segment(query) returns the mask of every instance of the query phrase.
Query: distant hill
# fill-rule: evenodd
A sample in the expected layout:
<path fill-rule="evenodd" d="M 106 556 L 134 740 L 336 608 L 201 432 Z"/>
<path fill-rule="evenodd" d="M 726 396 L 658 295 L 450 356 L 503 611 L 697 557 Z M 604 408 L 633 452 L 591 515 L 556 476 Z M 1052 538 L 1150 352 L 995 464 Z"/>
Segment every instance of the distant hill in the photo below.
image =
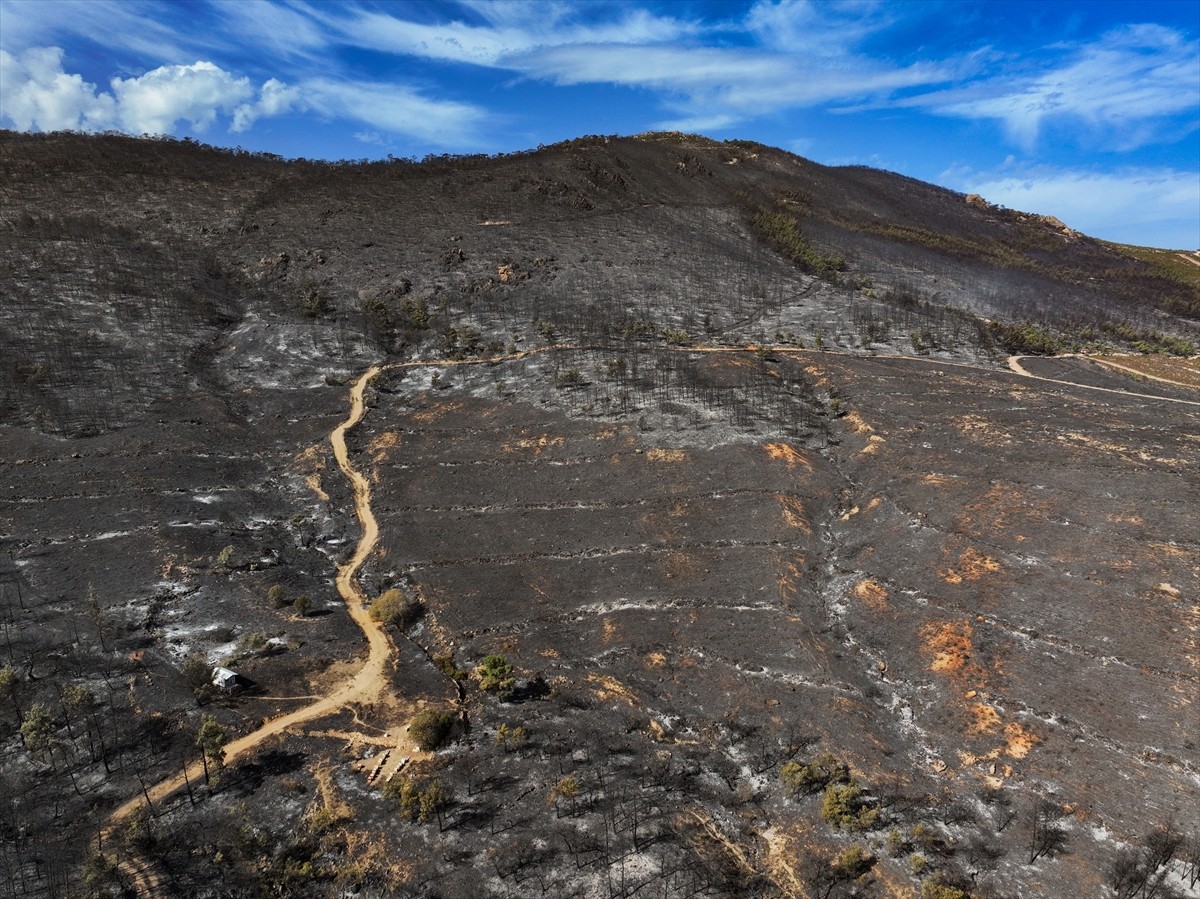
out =
<path fill-rule="evenodd" d="M 845 348 L 878 345 L 900 353 L 940 352 L 967 359 L 1109 344 L 1189 354 L 1200 330 L 1200 272 L 1172 255 L 1119 247 L 1072 232 L 1055 219 L 989 206 L 985 201 L 887 172 L 858 167 L 829 168 L 760 144 L 665 133 L 626 138 L 588 137 L 517 154 L 329 164 L 214 149 L 188 141 L 4 133 L 0 142 L 6 193 L 2 224 L 9 248 L 5 262 L 0 406 L 8 417 L 58 432 L 94 432 L 132 420 L 160 394 L 204 369 L 206 347 L 251 315 L 320 322 L 340 341 L 392 351 L 415 339 L 403 306 L 419 300 L 434 307 L 502 299 L 506 315 L 535 315 L 586 342 L 638 319 L 700 339 L 771 341 L 775 330 Z M 789 328 L 771 328 L 767 320 L 791 304 Z M 482 317 L 481 330 L 505 324 Z"/>

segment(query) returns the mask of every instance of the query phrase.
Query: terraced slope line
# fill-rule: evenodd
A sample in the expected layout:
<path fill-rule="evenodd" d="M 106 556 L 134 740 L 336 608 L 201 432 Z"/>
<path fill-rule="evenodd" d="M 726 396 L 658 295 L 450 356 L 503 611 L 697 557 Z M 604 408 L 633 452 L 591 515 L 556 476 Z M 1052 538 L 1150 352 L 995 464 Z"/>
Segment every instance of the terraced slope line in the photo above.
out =
<path fill-rule="evenodd" d="M 368 480 L 349 463 L 345 434 L 360 421 L 365 413 L 364 393 L 368 384 L 381 370 L 381 366 L 371 366 L 355 383 L 350 392 L 350 410 L 347 418 L 330 433 L 330 441 L 339 467 L 353 487 L 355 512 L 363 530 L 353 556 L 337 570 L 336 586 L 352 618 L 367 638 L 369 650 L 366 662 L 356 674 L 331 693 L 311 704 L 271 720 L 256 730 L 227 744 L 225 751 L 226 762 L 230 762 L 252 751 L 268 739 L 297 725 L 334 712 L 353 702 L 370 702 L 378 696 L 385 684 L 385 667 L 392 653 L 392 645 L 381 626 L 367 615 L 364 594 L 356 579 L 357 574 L 373 549 L 378 537 L 378 525 L 370 506 L 371 492 Z M 118 808 L 109 819 L 109 830 L 143 805 L 147 798 L 153 803 L 164 799 L 185 786 L 185 775 L 181 773 L 160 782 Z M 203 766 L 195 762 L 187 769 L 187 778 L 196 781 L 203 777 Z"/>

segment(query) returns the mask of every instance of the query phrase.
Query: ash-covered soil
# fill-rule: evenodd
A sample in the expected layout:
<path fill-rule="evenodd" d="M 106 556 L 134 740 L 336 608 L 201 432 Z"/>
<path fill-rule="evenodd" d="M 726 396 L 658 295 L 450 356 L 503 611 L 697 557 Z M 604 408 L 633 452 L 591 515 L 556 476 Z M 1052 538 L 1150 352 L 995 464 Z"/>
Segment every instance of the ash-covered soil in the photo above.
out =
<path fill-rule="evenodd" d="M 1028 378 L 1004 367 L 1008 354 L 1136 343 L 1181 352 L 1195 336 L 1194 286 L 1052 223 L 875 171 L 826 169 L 768 148 L 671 136 L 585 140 L 514 157 L 335 166 L 224 154 L 187 143 L 7 136 L 1 146 L 16 206 L 5 212 L 0 388 L 0 879 L 10 895 L 341 896 L 1067 896 L 1198 895 L 1200 733 L 1198 394 L 1070 358 L 1021 357 Z M 360 535 L 350 486 L 330 454 L 329 432 L 347 416 L 348 382 L 378 363 L 365 419 L 349 433 L 350 464 L 368 477 L 381 536 L 359 577 L 370 598 L 394 589 L 420 606 L 387 627 L 392 649 L 377 695 L 262 744 L 221 770 L 212 734 L 233 738 L 333 691 L 355 673 L 367 649 L 333 584 Z M 199 759 L 203 742 L 214 775 L 116 821 L 111 811 Z M 446 713 L 437 748 L 418 749 L 420 711 Z M 217 663 L 242 675 L 239 691 L 219 691 L 208 681 Z"/>

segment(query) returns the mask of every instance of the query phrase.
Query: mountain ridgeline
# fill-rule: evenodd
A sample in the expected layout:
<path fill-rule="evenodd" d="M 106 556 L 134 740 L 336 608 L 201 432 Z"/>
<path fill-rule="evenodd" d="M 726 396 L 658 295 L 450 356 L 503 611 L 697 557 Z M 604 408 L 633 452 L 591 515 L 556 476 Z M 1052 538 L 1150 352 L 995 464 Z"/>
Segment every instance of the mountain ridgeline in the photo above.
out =
<path fill-rule="evenodd" d="M 1110 345 L 1184 354 L 1194 352 L 1200 314 L 1199 269 L 1167 253 L 1141 255 L 1077 234 L 1051 218 L 1017 212 L 897 175 L 861 167 L 829 168 L 763 145 L 666 133 L 624 138 L 589 137 L 501 157 L 471 156 L 328 164 L 216 149 L 186 141 L 5 133 L 0 148 L 5 174 L 3 290 L 0 403 L 5 418 L 63 434 L 98 433 L 136 419 L 163 393 L 204 375 L 213 344 L 249 317 L 306 324 L 335 360 L 352 344 L 365 354 L 436 342 L 466 316 L 480 336 L 467 351 L 480 352 L 523 321 L 535 320 L 562 338 L 589 345 L 629 337 L 712 343 L 783 343 L 981 359 Z"/>

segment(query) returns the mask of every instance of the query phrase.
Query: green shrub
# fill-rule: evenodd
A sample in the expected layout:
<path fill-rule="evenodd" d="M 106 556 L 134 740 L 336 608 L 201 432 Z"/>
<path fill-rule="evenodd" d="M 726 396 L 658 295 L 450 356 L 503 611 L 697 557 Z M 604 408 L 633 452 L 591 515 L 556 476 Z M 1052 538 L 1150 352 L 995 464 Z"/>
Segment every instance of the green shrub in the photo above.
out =
<path fill-rule="evenodd" d="M 1053 355 L 1059 351 L 1060 345 L 1058 338 L 1046 330 L 1031 323 L 1012 325 L 997 321 L 988 323 L 988 330 L 992 339 L 1010 355 Z"/>
<path fill-rule="evenodd" d="M 809 245 L 803 236 L 797 219 L 788 213 L 780 212 L 758 211 L 750 216 L 749 224 L 773 249 L 805 271 L 826 278 L 831 278 L 847 268 L 845 261 L 839 255 L 821 253 Z"/>
<path fill-rule="evenodd" d="M 939 878 L 936 876 L 923 883 L 920 895 L 921 899 L 969 899 L 968 894 L 961 889 L 943 884 Z"/>
<path fill-rule="evenodd" d="M 479 681 L 481 689 L 503 698 L 511 695 L 515 682 L 514 670 L 511 665 L 503 655 L 497 654 L 491 654 L 484 658 L 474 672 L 475 676 Z"/>
<path fill-rule="evenodd" d="M 859 877 L 871 868 L 875 860 L 873 856 L 858 846 L 852 846 L 839 853 L 833 864 L 848 877 L 852 879 Z"/>
<path fill-rule="evenodd" d="M 466 672 L 458 668 L 454 663 L 452 655 L 448 654 L 434 656 L 433 660 L 436 667 L 447 677 L 457 682 L 462 681 L 468 676 Z"/>
<path fill-rule="evenodd" d="M 500 746 L 507 751 L 511 751 L 519 748 L 524 745 L 527 740 L 527 732 L 523 727 L 518 726 L 511 729 L 507 723 L 502 723 L 497 730 L 496 737 L 496 745 Z"/>
<path fill-rule="evenodd" d="M 422 610 L 421 603 L 405 595 L 403 591 L 397 588 L 393 588 L 386 591 L 373 601 L 368 612 L 372 619 L 385 625 L 394 625 L 403 630 L 413 625 L 420 617 Z"/>
<path fill-rule="evenodd" d="M 863 789 L 852 779 L 847 783 L 842 784 L 832 783 L 825 789 L 822 806 L 822 818 L 829 824 L 838 828 L 853 831 L 867 830 L 875 824 L 878 818 L 878 810 L 870 807 L 867 801 L 863 799 Z"/>
<path fill-rule="evenodd" d="M 831 753 L 826 752 L 808 764 L 801 764 L 793 761 L 785 764 L 781 770 L 781 776 L 786 786 L 794 792 L 809 794 L 824 790 L 830 783 L 848 783 L 851 779 L 849 768 Z"/>
<path fill-rule="evenodd" d="M 423 751 L 433 751 L 440 747 L 449 735 L 455 720 L 454 713 L 444 710 L 425 710 L 414 716 L 409 725 L 409 733 L 416 745 Z"/>
<path fill-rule="evenodd" d="M 440 780 L 435 779 L 419 786 L 416 782 L 406 777 L 397 777 L 388 783 L 383 790 L 384 796 L 395 801 L 402 816 L 408 819 L 424 823 L 435 817 L 440 818 L 441 813 L 451 802 L 451 793 Z"/>

